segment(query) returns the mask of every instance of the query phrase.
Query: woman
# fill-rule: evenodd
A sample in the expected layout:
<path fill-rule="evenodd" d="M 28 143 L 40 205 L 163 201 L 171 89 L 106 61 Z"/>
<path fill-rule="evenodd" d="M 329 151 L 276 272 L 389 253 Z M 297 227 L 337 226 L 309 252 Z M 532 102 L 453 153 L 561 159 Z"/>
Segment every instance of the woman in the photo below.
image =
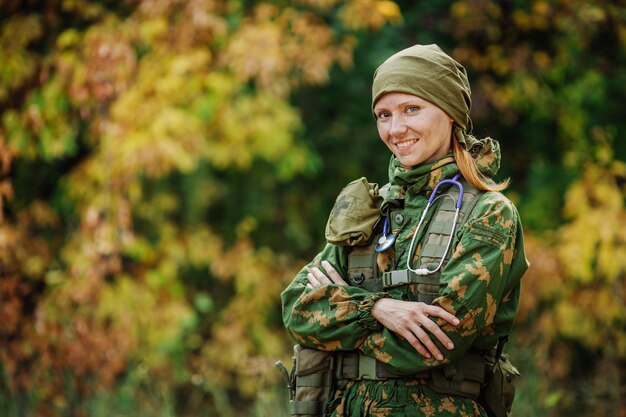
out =
<path fill-rule="evenodd" d="M 389 166 L 389 185 L 385 194 L 367 182 L 364 187 L 372 198 L 365 206 L 375 207 L 375 220 L 368 213 L 367 207 L 357 207 L 365 198 L 354 196 L 355 182 L 344 189 L 337 201 L 327 228 L 328 243 L 313 261 L 302 269 L 282 295 L 284 324 L 299 345 L 321 351 L 337 351 L 334 389 L 324 413 L 331 416 L 435 416 L 452 415 L 487 416 L 477 401 L 478 392 L 467 393 L 482 384 L 468 381 L 470 357 L 500 348 L 509 333 L 518 307 L 521 277 L 527 268 L 520 220 L 514 205 L 499 192 L 508 185 L 490 180 L 499 167 L 499 148 L 497 142 L 489 138 L 478 140 L 470 135 L 470 87 L 464 68 L 435 45 L 417 45 L 394 54 L 377 69 L 374 76 L 372 108 L 380 138 L 393 154 Z M 442 223 L 439 205 L 458 200 L 448 196 L 437 199 L 424 215 L 428 199 L 440 181 L 454 178 L 459 173 L 470 205 L 457 223 L 449 222 L 436 233 L 428 224 Z M 363 266 L 372 246 L 376 246 L 374 280 L 365 279 Z M 456 227 L 449 235 L 450 245 L 445 244 L 447 227 Z M 455 195 L 454 186 L 441 193 Z M 432 258 L 424 258 L 436 246 Z M 436 245 L 431 242 L 435 238 L 443 241 Z M 336 221 L 343 211 L 343 221 Z"/>

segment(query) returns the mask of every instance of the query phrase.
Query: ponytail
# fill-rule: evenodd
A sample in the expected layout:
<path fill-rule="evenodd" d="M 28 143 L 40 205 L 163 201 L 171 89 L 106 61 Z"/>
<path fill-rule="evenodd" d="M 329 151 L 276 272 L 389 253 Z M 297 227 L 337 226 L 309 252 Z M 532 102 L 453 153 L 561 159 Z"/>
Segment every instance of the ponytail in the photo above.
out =
<path fill-rule="evenodd" d="M 480 172 L 472 155 L 453 137 L 452 143 L 453 155 L 461 174 L 469 184 L 482 191 L 502 191 L 508 187 L 510 181 L 507 179 L 499 183 L 492 182 Z"/>

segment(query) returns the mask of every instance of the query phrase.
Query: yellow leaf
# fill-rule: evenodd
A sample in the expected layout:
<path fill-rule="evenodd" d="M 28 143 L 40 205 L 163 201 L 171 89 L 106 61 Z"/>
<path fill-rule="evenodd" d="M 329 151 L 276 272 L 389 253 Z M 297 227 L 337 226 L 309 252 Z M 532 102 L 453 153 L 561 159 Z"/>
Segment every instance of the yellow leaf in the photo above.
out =
<path fill-rule="evenodd" d="M 384 1 L 380 1 L 376 3 L 376 8 L 379 13 L 386 18 L 390 20 L 396 20 L 401 16 L 401 12 L 399 6 L 395 2 L 386 0 Z"/>

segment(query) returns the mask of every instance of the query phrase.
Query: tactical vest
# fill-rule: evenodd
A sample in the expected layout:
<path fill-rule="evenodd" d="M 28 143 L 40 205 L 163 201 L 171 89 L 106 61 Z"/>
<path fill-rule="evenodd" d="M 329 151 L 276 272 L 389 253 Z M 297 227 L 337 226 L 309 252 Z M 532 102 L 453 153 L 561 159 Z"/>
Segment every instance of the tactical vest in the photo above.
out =
<path fill-rule="evenodd" d="M 411 378 L 425 380 L 432 389 L 443 394 L 459 395 L 478 400 L 485 377 L 485 368 L 484 353 L 471 350 L 453 363 L 413 375 L 400 375 L 392 373 L 383 363 L 355 351 L 339 353 L 337 357 L 336 376 L 337 380 L 364 379 Z M 348 257 L 348 277 L 350 284 L 374 292 L 384 291 L 390 288 L 411 283 L 417 284 L 417 301 L 429 304 L 439 296 L 439 285 L 441 270 L 427 275 L 419 275 L 409 270 L 394 270 L 380 274 L 376 261 L 377 257 L 374 247 L 377 240 L 376 237 L 370 245 L 363 247 L 354 247 Z M 454 199 L 445 197 L 440 202 L 428 225 L 416 267 L 434 269 L 441 260 L 445 256 L 444 267 L 452 254 L 452 247 L 446 252 L 447 243 L 451 236 L 451 227 L 456 210 L 454 204 L 459 195 L 458 187 L 450 187 L 445 193 L 451 195 Z M 483 192 L 462 180 L 464 189 L 463 204 L 459 211 L 458 225 L 456 229 L 466 221 Z M 380 193 L 384 193 L 387 187 L 382 187 Z"/>
<path fill-rule="evenodd" d="M 509 417 L 515 390 L 515 380 L 519 372 L 501 351 L 507 338 L 501 338 L 495 348 L 489 351 L 469 350 L 460 358 L 450 364 L 411 375 L 396 374 L 381 362 L 355 351 L 326 352 L 295 345 L 292 372 L 288 373 L 284 365 L 278 361 L 277 365 L 285 377 L 290 393 L 290 415 L 294 417 L 322 417 L 334 387 L 344 386 L 348 381 L 361 379 L 380 380 L 392 378 L 409 378 L 422 381 L 434 391 L 446 395 L 456 395 L 470 398 L 481 404 L 490 417 Z M 374 243 L 364 247 L 354 247 L 348 258 L 348 279 L 350 284 L 376 293 L 396 286 L 417 283 L 418 301 L 431 304 L 438 295 L 439 289 L 440 271 L 422 276 L 406 270 L 396 270 L 380 274 L 376 263 L 377 255 Z M 431 270 L 445 256 L 444 267 L 450 257 L 452 248 L 446 253 L 447 242 L 451 235 L 451 225 L 455 211 L 454 202 L 449 197 L 442 200 L 429 223 L 417 264 L 419 268 L 427 267 Z M 464 225 L 482 193 L 462 179 L 464 190 L 463 204 L 459 212 L 458 225 Z M 456 199 L 459 193 L 455 186 L 446 191 Z M 387 188 L 382 187 L 379 193 L 384 196 Z"/>
<path fill-rule="evenodd" d="M 362 247 L 354 247 L 348 257 L 348 277 L 351 285 L 360 287 L 373 292 L 385 291 L 389 288 L 410 283 L 417 283 L 418 301 L 430 304 L 438 295 L 441 270 L 427 275 L 418 275 L 411 271 L 405 269 L 385 272 L 381 276 L 376 262 L 377 254 L 374 250 L 377 239 L 372 239 L 372 244 Z M 456 210 L 454 204 L 459 195 L 458 187 L 451 187 L 444 192 L 455 199 L 443 198 L 436 210 L 428 226 L 421 252 L 417 263 L 419 268 L 427 267 L 433 270 L 443 257 L 445 257 L 444 267 L 451 255 L 452 248 L 445 254 L 446 245 L 451 236 L 451 227 Z M 470 185 L 465 180 L 461 180 L 464 190 L 463 203 L 459 212 L 458 225 L 462 225 L 472 211 L 483 192 Z M 380 189 L 380 194 L 384 196 L 387 186 Z"/>

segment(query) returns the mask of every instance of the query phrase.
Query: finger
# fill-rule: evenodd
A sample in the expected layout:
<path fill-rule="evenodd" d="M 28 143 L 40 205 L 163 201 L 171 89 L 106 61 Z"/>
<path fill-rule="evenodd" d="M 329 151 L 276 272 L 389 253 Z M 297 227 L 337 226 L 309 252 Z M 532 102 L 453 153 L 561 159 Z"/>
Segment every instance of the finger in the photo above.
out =
<path fill-rule="evenodd" d="M 443 360 L 443 355 L 434 343 L 428 334 L 418 325 L 414 326 L 412 331 L 417 337 L 423 346 L 438 360 Z"/>
<path fill-rule="evenodd" d="M 455 326 L 459 324 L 459 319 L 444 309 L 438 306 L 434 305 L 428 305 L 424 310 L 425 313 L 431 316 L 435 316 L 441 318 L 447 322 Z"/>
<path fill-rule="evenodd" d="M 427 330 L 441 342 L 443 346 L 450 350 L 454 348 L 454 344 L 451 340 L 436 323 L 431 320 L 426 316 L 421 326 Z"/>
<path fill-rule="evenodd" d="M 309 286 L 310 284 L 312 288 L 315 288 L 321 285 L 321 284 L 318 279 L 317 279 L 313 273 L 309 272 L 306 277 L 309 282 Z"/>
<path fill-rule="evenodd" d="M 327 277 L 320 269 L 316 267 L 311 267 L 310 271 L 320 284 L 321 285 L 323 285 L 331 283 L 331 282 Z"/>
<path fill-rule="evenodd" d="M 423 345 L 413 332 L 407 332 L 407 334 L 402 336 L 414 347 L 414 348 L 420 355 L 429 360 L 432 356 L 429 352 Z"/>
<path fill-rule="evenodd" d="M 336 270 L 328 261 L 324 260 L 323 262 L 322 260 L 322 265 L 327 273 L 331 281 L 336 284 L 339 285 L 347 286 L 348 285 L 345 281 Z"/>

